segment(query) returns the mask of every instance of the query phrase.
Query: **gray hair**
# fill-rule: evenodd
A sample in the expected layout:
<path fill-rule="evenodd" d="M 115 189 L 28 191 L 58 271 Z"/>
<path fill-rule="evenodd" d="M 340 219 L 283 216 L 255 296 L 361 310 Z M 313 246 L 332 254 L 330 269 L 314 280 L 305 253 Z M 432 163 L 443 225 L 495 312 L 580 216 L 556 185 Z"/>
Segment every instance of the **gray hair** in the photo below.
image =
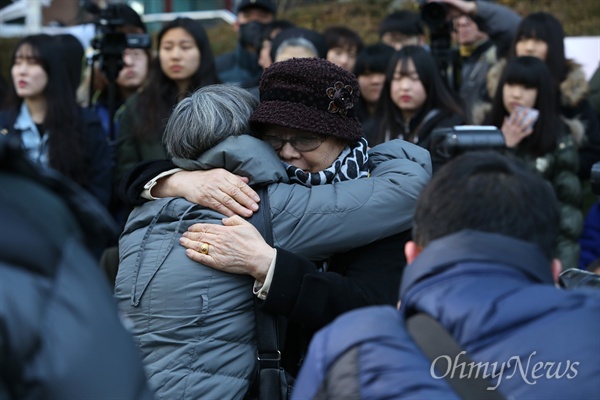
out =
<path fill-rule="evenodd" d="M 213 147 L 228 137 L 250 133 L 248 119 L 258 104 L 258 99 L 246 90 L 232 85 L 216 84 L 203 87 L 177 104 L 168 120 L 163 137 L 163 142 L 169 154 L 173 157 L 195 160 L 203 152 Z"/>
<path fill-rule="evenodd" d="M 296 37 L 290 38 L 285 40 L 278 45 L 275 55 L 276 59 L 286 48 L 291 47 L 299 47 L 303 48 L 307 50 L 313 54 L 315 58 L 319 58 L 319 53 L 316 47 L 312 42 L 307 39 L 303 37 Z"/>

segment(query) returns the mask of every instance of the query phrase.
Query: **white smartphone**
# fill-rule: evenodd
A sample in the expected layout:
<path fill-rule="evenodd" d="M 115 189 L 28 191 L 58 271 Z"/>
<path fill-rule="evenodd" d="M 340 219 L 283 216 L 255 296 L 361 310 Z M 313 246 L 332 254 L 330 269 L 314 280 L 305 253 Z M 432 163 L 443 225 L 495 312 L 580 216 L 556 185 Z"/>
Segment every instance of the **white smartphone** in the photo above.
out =
<path fill-rule="evenodd" d="M 539 116 L 539 112 L 537 109 L 520 106 L 517 106 L 514 111 L 520 114 L 525 112 L 525 116 L 523 120 L 523 121 L 527 126 L 528 128 L 533 129 L 534 126 Z"/>

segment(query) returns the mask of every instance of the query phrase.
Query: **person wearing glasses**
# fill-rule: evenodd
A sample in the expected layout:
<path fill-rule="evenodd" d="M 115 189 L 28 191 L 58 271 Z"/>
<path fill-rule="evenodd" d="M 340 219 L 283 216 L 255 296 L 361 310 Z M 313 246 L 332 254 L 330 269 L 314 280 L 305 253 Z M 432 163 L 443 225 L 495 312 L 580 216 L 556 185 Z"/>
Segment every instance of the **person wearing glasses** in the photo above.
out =
<path fill-rule="evenodd" d="M 132 321 L 161 313 L 156 309 L 144 314 L 144 305 L 159 299 L 197 293 L 193 286 L 203 287 L 206 298 L 202 301 L 189 301 L 182 313 L 188 316 L 189 330 L 197 323 L 203 326 L 203 336 L 227 340 L 214 326 L 204 326 L 203 303 L 214 310 L 219 308 L 218 300 L 210 297 L 224 288 L 196 276 L 201 273 L 242 282 L 238 291 L 229 290 L 226 297 L 244 311 L 243 334 L 238 342 L 246 344 L 246 351 L 253 346 L 253 295 L 263 300 L 263 309 L 270 313 L 287 317 L 288 326 L 282 361 L 288 373 L 295 374 L 308 341 L 315 331 L 347 310 L 373 304 L 395 304 L 403 265 L 402 249 L 412 223 L 412 211 L 421 190 L 430 179 L 431 169 L 428 151 L 405 141 L 391 141 L 369 150 L 354 111 L 359 96 L 358 83 L 353 74 L 323 59 L 304 58 L 280 61 L 266 69 L 260 84 L 260 102 L 249 118 L 250 127 L 263 141 L 240 135 L 237 146 L 214 148 L 197 156 L 196 162 L 173 160 L 183 171 L 143 184 L 158 168 L 149 174 L 148 166 L 132 172 L 130 194 L 136 197 L 144 186 L 160 199 L 137 207 L 131 216 L 120 242 L 121 260 L 114 294 Z M 222 265 L 211 261 L 195 263 L 196 249 L 209 258 L 221 253 L 219 240 L 196 240 L 195 221 L 225 229 L 233 240 L 245 240 L 237 236 L 247 231 L 234 226 L 220 226 L 219 217 L 251 214 L 253 207 L 230 203 L 245 196 L 256 206 L 255 192 L 243 182 L 268 184 L 269 209 L 262 210 L 271 218 L 275 248 L 265 249 L 255 260 L 244 252 L 235 254 L 236 261 Z M 236 374 L 230 369 L 211 368 L 216 372 L 204 381 L 231 392 L 218 396 L 208 391 L 202 398 L 234 398 L 243 396 L 255 359 L 253 350 L 231 359 L 250 363 Z M 160 229 L 165 217 L 158 217 L 150 236 L 158 235 L 163 250 L 156 251 L 141 242 L 156 213 L 145 215 L 143 223 L 138 220 L 143 208 L 166 206 L 169 218 L 175 219 L 181 215 L 166 203 L 174 198 L 192 207 L 177 231 L 167 235 Z M 157 291 L 160 274 L 169 267 L 161 254 L 169 247 L 180 255 L 179 266 L 171 272 L 180 284 L 163 283 L 162 291 Z M 212 220 L 192 219 L 196 210 L 212 208 Z M 190 124 L 196 125 L 195 117 L 182 119 L 173 132 L 185 132 Z M 187 377 L 188 385 L 201 385 L 202 378 Z M 265 177 L 255 173 L 264 164 L 269 174 Z M 148 248 L 149 254 L 138 259 L 139 248 Z M 150 347 L 149 336 L 139 338 L 138 342 Z M 229 330 L 237 328 L 239 321 L 228 320 Z M 182 139 L 175 141 L 177 147 L 195 141 Z M 139 270 L 140 279 L 133 285 L 132 273 Z M 232 391 L 233 382 L 242 383 L 237 392 Z M 179 313 L 180 306 L 172 305 L 169 310 Z M 164 397 L 176 397 L 177 391 Z"/>

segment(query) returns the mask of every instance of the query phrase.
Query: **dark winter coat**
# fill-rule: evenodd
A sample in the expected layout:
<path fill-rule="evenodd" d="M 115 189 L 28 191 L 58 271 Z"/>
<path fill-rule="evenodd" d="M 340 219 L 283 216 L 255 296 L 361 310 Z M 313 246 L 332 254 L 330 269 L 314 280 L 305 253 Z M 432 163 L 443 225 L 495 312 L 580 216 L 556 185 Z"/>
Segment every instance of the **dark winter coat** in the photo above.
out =
<path fill-rule="evenodd" d="M 139 124 L 139 119 L 143 118 L 138 109 L 137 104 L 139 100 L 139 92 L 129 98 L 126 102 L 119 121 L 118 132 L 116 144 L 116 158 L 115 181 L 117 186 L 127 171 L 141 161 L 163 159 L 169 158 L 167 152 L 162 143 L 162 133 L 157 132 L 155 137 L 151 139 L 143 140 L 136 137 L 134 131 L 135 127 Z"/>
<path fill-rule="evenodd" d="M 0 219 L 2 227 L 0 231 L 0 342 L 0 399 L 82 399 L 91 397 L 105 399 L 151 399 L 138 351 L 120 319 L 108 284 L 98 265 L 84 245 L 116 234 L 116 229 L 110 225 L 110 217 L 94 198 L 64 177 L 52 170 L 36 172 L 34 168 L 21 168 L 22 162 L 14 158 L 8 159 L 0 136 Z"/>
<path fill-rule="evenodd" d="M 112 192 L 113 170 L 113 151 L 107 139 L 98 116 L 91 110 L 83 108 L 79 110 L 82 123 L 81 135 L 83 139 L 85 158 L 85 168 L 88 181 L 84 188 L 93 195 L 102 204 L 108 208 Z M 19 136 L 23 147 L 32 160 L 46 167 L 48 166 L 48 151 L 47 134 L 41 137 L 28 112 L 23 111 L 24 103 L 19 115 L 14 115 L 7 111 L 0 112 L 0 129 L 5 134 Z"/>
<path fill-rule="evenodd" d="M 586 98 L 588 91 L 588 86 L 584 72 L 581 66 L 572 60 L 568 60 L 568 75 L 560 85 L 560 111 L 561 115 L 570 128 L 574 141 L 577 146 L 579 155 L 578 174 L 580 178 L 585 179 L 589 178 L 592 165 L 600 160 L 600 122 L 595 112 Z M 487 78 L 487 91 L 490 98 L 494 98 L 501 75 L 506 65 L 506 60 L 502 60 L 489 70 Z M 475 123 L 481 123 L 491 108 L 491 103 L 482 103 L 475 112 Z"/>
<path fill-rule="evenodd" d="M 348 399 L 429 398 L 457 398 L 443 379 L 433 379 L 431 369 L 432 363 L 426 360 L 406 332 L 404 322 L 411 313 L 422 312 L 437 320 L 476 363 L 486 366 L 490 387 L 496 387 L 507 398 L 582 398 L 598 398 L 600 394 L 600 317 L 600 291 L 590 288 L 565 290 L 554 287 L 549 261 L 536 245 L 501 235 L 467 230 L 431 242 L 405 271 L 400 294 L 401 307 L 397 318 L 390 309 L 366 308 L 344 316 L 316 334 L 295 386 L 293 399 L 340 398 Z M 489 377 L 495 363 L 496 376 Z"/>
<path fill-rule="evenodd" d="M 584 222 L 584 227 L 579 241 L 581 248 L 579 268 L 586 269 L 590 263 L 600 258 L 600 202 L 596 202 L 589 210 Z"/>
<path fill-rule="evenodd" d="M 497 49 L 491 40 L 487 40 L 474 50 L 470 56 L 466 57 L 461 57 L 461 83 L 458 92 L 460 97 L 463 101 L 467 117 L 467 123 L 472 124 L 476 123 L 474 114 L 479 104 L 487 100 L 487 95 L 486 80 L 488 71 L 497 61 Z"/>
<path fill-rule="evenodd" d="M 268 295 L 263 304 L 263 309 L 271 314 L 285 316 L 289 322 L 285 336 L 282 363 L 287 372 L 296 376 L 313 334 L 318 330 L 342 314 L 351 310 L 372 305 L 395 305 L 402 272 L 406 263 L 404 252 L 404 245 L 410 238 L 410 231 L 406 231 L 344 253 L 333 256 L 330 260 L 326 271 L 319 270 L 319 266 L 281 249 L 277 250 L 276 268 Z"/>
<path fill-rule="evenodd" d="M 258 54 L 247 52 L 239 43 L 236 48 L 231 52 L 223 54 L 215 59 L 216 69 L 218 73 L 220 82 L 229 83 L 245 88 L 252 88 L 258 86 L 259 80 L 263 71 L 262 67 L 258 64 Z"/>
<path fill-rule="evenodd" d="M 559 202 L 560 210 L 560 226 L 556 257 L 560 259 L 564 269 L 571 268 L 577 268 L 579 263 L 579 240 L 583 227 L 583 213 L 581 209 L 582 197 L 582 189 L 580 180 L 577 175 L 578 159 L 577 150 L 572 135 L 566 134 L 559 141 L 554 150 L 540 157 L 532 157 L 516 148 L 512 153 L 525 162 L 530 169 L 535 171 L 547 180 L 553 187 Z"/>

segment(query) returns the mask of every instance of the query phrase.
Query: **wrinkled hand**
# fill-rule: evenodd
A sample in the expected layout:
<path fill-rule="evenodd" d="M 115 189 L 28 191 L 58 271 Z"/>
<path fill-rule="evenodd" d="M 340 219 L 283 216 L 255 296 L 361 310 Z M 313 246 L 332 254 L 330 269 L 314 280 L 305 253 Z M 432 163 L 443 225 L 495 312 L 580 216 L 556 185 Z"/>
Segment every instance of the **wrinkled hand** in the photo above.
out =
<path fill-rule="evenodd" d="M 504 118 L 504 121 L 501 130 L 505 139 L 506 146 L 510 148 L 516 147 L 524 138 L 530 135 L 533 131 L 532 127 L 529 126 L 529 122 L 526 118 L 527 113 L 523 110 L 519 111 L 513 111 L 510 116 Z"/>
<path fill-rule="evenodd" d="M 239 216 L 232 217 L 223 219 L 223 225 L 200 223 L 190 226 L 180 240 L 180 244 L 185 247 L 187 256 L 193 260 L 213 268 L 230 273 L 251 275 L 259 281 L 264 282 L 269 267 L 275 255 L 275 250 L 267 244 L 257 229 L 251 224 Z M 200 253 L 200 248 L 203 243 L 209 243 L 208 255 Z"/>
<path fill-rule="evenodd" d="M 189 201 L 214 210 L 228 216 L 238 215 L 248 217 L 252 215 L 258 208 L 257 202 L 261 201 L 256 192 L 248 185 L 248 178 L 236 175 L 224 169 L 214 169 L 210 170 L 181 171 L 159 180 L 152 191 L 155 197 L 183 197 Z"/>

